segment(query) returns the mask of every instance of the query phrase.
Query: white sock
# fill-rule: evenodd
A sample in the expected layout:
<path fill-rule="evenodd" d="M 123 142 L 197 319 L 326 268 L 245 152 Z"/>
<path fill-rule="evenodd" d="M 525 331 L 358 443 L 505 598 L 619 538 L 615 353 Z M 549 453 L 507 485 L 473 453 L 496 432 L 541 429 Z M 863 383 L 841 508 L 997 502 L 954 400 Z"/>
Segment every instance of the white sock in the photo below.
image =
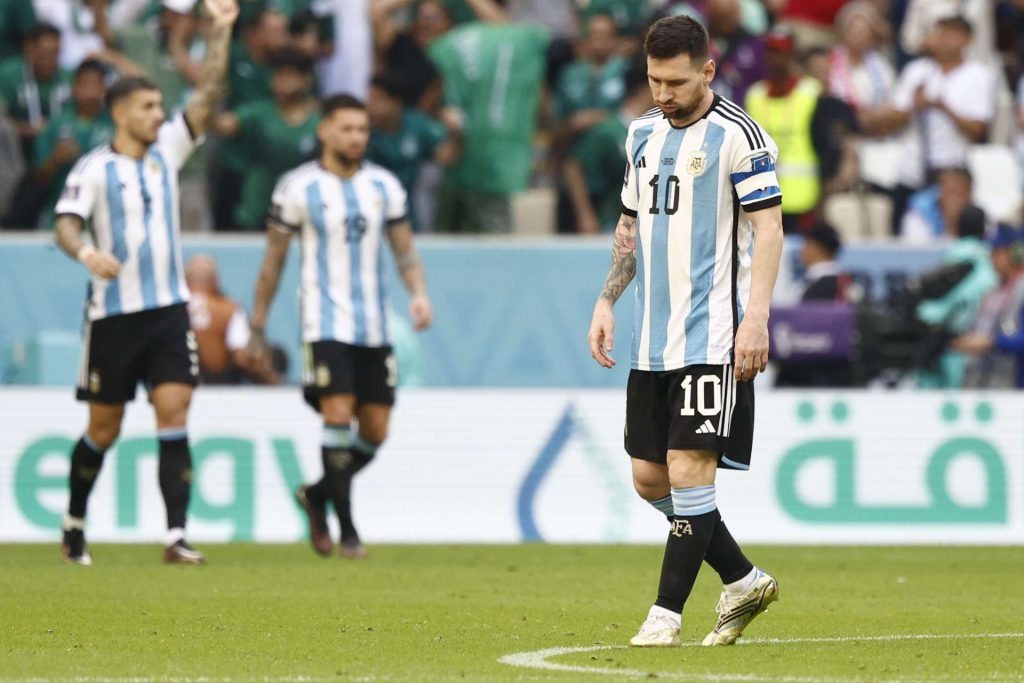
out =
<path fill-rule="evenodd" d="M 179 527 L 180 528 L 173 528 L 168 530 L 165 542 L 165 546 L 169 546 L 173 545 L 179 541 L 184 539 L 184 529 Z"/>
<path fill-rule="evenodd" d="M 753 587 L 758 579 L 761 575 L 761 571 L 757 567 L 753 567 L 751 571 L 744 577 L 735 582 L 729 584 L 725 584 L 724 588 L 727 594 L 732 595 L 741 595 L 750 591 Z"/>
<path fill-rule="evenodd" d="M 654 604 L 649 611 L 648 618 L 659 616 L 667 618 L 674 623 L 675 627 L 679 628 L 681 624 L 681 615 L 672 611 Z"/>
<path fill-rule="evenodd" d="M 65 514 L 62 523 L 62 530 L 68 531 L 75 529 L 84 531 L 85 521 L 83 518 L 78 518 Z"/>

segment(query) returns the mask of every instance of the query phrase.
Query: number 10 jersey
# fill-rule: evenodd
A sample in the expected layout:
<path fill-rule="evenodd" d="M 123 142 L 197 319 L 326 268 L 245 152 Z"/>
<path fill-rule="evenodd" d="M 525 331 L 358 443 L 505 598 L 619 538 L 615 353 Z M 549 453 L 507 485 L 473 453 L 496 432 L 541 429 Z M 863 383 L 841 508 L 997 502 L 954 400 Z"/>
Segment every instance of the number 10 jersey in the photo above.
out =
<path fill-rule="evenodd" d="M 775 171 L 778 149 L 773 139 L 737 105 L 715 94 L 711 107 L 701 119 L 684 128 L 675 128 L 657 107 L 632 122 L 625 142 L 627 160 L 621 197 L 623 214 L 637 217 L 636 288 L 631 363 L 634 370 L 667 371 L 694 365 L 731 363 L 735 334 L 749 296 L 753 229 L 746 214 L 780 205 L 782 197 Z"/>

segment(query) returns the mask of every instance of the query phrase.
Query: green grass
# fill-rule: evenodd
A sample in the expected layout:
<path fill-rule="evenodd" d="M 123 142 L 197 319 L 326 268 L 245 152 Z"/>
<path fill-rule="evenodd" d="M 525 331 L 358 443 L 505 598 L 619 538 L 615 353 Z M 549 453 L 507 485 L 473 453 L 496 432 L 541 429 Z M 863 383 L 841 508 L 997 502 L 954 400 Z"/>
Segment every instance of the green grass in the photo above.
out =
<path fill-rule="evenodd" d="M 94 568 L 62 566 L 56 546 L 0 545 L 0 680 L 146 678 L 264 680 L 503 681 L 622 680 L 638 674 L 664 680 L 807 681 L 961 681 L 1024 680 L 1024 638 L 949 638 L 929 640 L 754 643 L 731 648 L 652 650 L 611 649 L 554 656 L 551 663 L 620 671 L 619 676 L 518 668 L 497 662 L 503 655 L 546 648 L 625 644 L 645 615 L 656 588 L 661 550 L 650 546 L 378 546 L 364 562 L 319 559 L 305 546 L 206 545 L 210 561 L 205 567 L 164 567 L 155 546 L 94 546 Z M 988 634 L 1024 632 L 1024 548 L 858 548 L 763 547 L 749 549 L 753 560 L 779 578 L 782 599 L 748 629 L 748 639 L 849 638 L 898 634 Z M 698 641 L 710 627 L 719 588 L 714 573 L 705 567 L 684 615 L 683 640 Z"/>

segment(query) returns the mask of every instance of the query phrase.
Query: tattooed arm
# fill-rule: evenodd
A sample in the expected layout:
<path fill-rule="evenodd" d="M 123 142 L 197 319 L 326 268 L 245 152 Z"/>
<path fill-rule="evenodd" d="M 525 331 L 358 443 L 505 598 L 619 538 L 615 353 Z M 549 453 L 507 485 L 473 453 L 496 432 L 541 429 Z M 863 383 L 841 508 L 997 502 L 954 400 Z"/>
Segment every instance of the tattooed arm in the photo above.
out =
<path fill-rule="evenodd" d="M 247 348 L 247 355 L 253 368 L 264 367 L 267 361 L 268 349 L 265 338 L 265 329 L 270 307 L 277 290 L 281 274 L 284 269 L 292 234 L 289 228 L 270 220 L 267 231 L 267 243 L 263 262 L 260 269 L 255 289 L 252 313 L 250 320 L 250 338 Z"/>
<path fill-rule="evenodd" d="M 207 131 L 215 109 L 225 93 L 225 80 L 229 58 L 231 30 L 239 12 L 237 0 L 205 0 L 206 10 L 213 20 L 206 39 L 206 55 L 197 87 L 185 110 L 185 116 L 193 134 L 198 137 Z"/>
<path fill-rule="evenodd" d="M 414 247 L 412 230 L 409 222 L 403 222 L 388 229 L 388 236 L 398 269 L 407 290 L 410 294 L 409 312 L 416 330 L 421 331 L 428 327 L 432 320 L 432 305 L 427 294 L 425 272 L 419 256 Z"/>
<path fill-rule="evenodd" d="M 614 367 L 615 362 L 611 355 L 614 342 L 614 321 L 613 306 L 635 276 L 636 270 L 635 244 L 636 234 L 636 218 L 623 214 L 620 218 L 615 233 L 615 244 L 612 250 L 612 263 L 602 290 L 595 306 L 588 338 L 592 357 L 602 366 L 608 368 Z"/>

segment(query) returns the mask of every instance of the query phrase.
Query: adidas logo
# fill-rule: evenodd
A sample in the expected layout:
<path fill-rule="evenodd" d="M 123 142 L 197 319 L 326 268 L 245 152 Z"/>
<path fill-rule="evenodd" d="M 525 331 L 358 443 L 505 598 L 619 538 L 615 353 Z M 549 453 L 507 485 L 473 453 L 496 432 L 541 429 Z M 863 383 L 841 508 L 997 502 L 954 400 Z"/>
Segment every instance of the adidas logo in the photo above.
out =
<path fill-rule="evenodd" d="M 716 432 L 715 428 L 710 419 L 707 419 L 694 433 L 701 434 L 710 434 Z"/>
<path fill-rule="evenodd" d="M 641 156 L 639 160 L 635 162 L 635 168 L 639 169 L 648 167 L 647 166 L 645 157 Z"/>

